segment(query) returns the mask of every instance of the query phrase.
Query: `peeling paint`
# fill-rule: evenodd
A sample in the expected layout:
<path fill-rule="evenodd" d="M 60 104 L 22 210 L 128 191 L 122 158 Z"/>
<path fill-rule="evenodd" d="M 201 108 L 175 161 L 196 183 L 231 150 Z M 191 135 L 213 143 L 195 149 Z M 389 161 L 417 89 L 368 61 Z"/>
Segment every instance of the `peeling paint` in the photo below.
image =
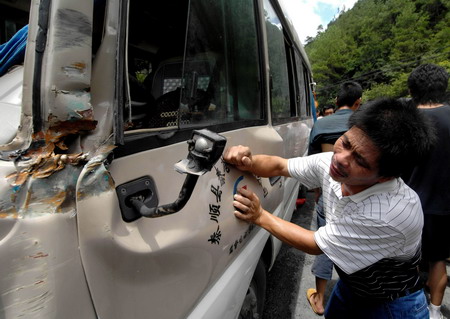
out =
<path fill-rule="evenodd" d="M 39 216 L 43 214 L 49 214 L 69 212 L 76 212 L 76 204 L 77 196 L 82 198 L 95 195 L 108 190 L 114 189 L 114 181 L 104 165 L 104 161 L 115 146 L 110 144 L 100 147 L 91 155 L 82 153 L 72 154 L 54 153 L 66 148 L 63 140 L 54 140 L 56 133 L 46 134 L 40 133 L 35 136 L 41 138 L 34 143 L 34 147 L 22 155 L 26 162 L 21 161 L 21 168 L 6 177 L 10 186 L 9 200 L 0 200 L 0 204 L 7 209 L 1 211 L 0 218 L 15 218 Z M 84 176 L 80 192 L 76 192 L 77 183 L 80 175 L 83 170 L 87 172 Z M 66 135 L 67 131 L 77 133 L 78 129 L 77 125 L 64 127 Z"/>
<path fill-rule="evenodd" d="M 86 63 L 82 62 L 77 62 L 79 63 L 73 63 L 72 65 L 63 67 L 62 66 L 62 70 L 65 75 L 69 77 L 80 77 L 80 76 L 84 77 L 86 74 L 86 67 L 87 67 Z"/>
<path fill-rule="evenodd" d="M 28 167 L 24 170 L 6 176 L 6 178 L 11 180 L 10 184 L 13 186 L 19 186 L 24 184 L 29 177 L 38 178 L 44 178 L 48 177 L 54 173 L 63 169 L 67 164 L 77 165 L 86 159 L 86 155 L 80 154 L 56 154 L 52 152 L 44 157 L 45 156 L 38 156 L 35 161 Z"/>
<path fill-rule="evenodd" d="M 87 130 L 91 130 L 95 129 L 97 123 L 94 119 L 94 114 L 90 100 L 91 99 L 90 92 L 84 91 L 74 91 L 60 90 L 53 86 L 52 91 L 55 95 L 55 106 L 48 117 L 49 125 L 51 129 L 55 130 L 55 126 L 61 126 L 62 123 L 65 126 L 73 126 L 77 124 L 69 122 L 80 121 L 86 123 L 92 122 L 88 128 L 86 124 L 84 128 L 80 127 L 79 129 Z M 58 109 L 56 106 L 61 106 Z"/>
<path fill-rule="evenodd" d="M 15 219 L 19 217 L 19 215 L 15 207 L 10 207 L 7 209 L 2 209 L 0 213 L 0 218 L 4 219 L 5 218 L 13 218 Z"/>

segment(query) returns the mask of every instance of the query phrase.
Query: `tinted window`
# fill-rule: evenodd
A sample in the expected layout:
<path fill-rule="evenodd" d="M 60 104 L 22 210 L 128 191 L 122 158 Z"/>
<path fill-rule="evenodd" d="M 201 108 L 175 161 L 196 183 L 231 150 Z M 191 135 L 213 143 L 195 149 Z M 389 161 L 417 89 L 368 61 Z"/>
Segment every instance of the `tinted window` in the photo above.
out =
<path fill-rule="evenodd" d="M 28 23 L 29 15 L 30 4 L 31 0 L 29 1 L 1 1 L 6 3 L 0 3 L 0 44 L 4 43 L 11 39 L 17 31 L 18 31 Z"/>
<path fill-rule="evenodd" d="M 131 0 L 130 5 L 128 59 L 128 78 L 131 102 L 124 112 L 127 130 L 146 128 L 186 128 L 262 119 L 259 58 L 258 54 L 256 25 L 253 2 L 249 1 L 229 0 L 216 1 L 210 0 L 194 0 L 189 2 L 176 0 L 160 1 L 145 1 Z"/>
<path fill-rule="evenodd" d="M 307 101 L 308 88 L 306 85 L 304 73 L 305 75 L 307 70 L 304 66 L 302 62 L 302 60 L 298 53 L 296 53 L 295 56 L 296 63 L 297 87 L 297 100 L 299 104 L 300 112 L 300 116 L 303 118 L 310 114 L 307 111 L 308 106 Z"/>
<path fill-rule="evenodd" d="M 268 0 L 264 0 L 265 22 L 267 32 L 267 36 L 269 55 L 270 77 L 271 89 L 271 103 L 272 117 L 276 123 L 276 119 L 286 118 L 291 116 L 291 110 L 289 86 L 289 81 L 288 64 L 286 52 L 285 41 L 283 33 L 283 28 L 279 19 L 272 6 Z"/>

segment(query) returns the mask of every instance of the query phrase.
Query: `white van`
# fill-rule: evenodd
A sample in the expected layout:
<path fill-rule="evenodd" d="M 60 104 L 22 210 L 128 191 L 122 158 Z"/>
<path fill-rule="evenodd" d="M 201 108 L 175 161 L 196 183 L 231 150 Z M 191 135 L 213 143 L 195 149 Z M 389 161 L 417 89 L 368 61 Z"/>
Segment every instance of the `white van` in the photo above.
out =
<path fill-rule="evenodd" d="M 30 6 L 25 63 L 11 69 L 0 78 L 0 259 L 0 318 L 92 318 L 113 319 L 136 318 L 254 318 L 263 311 L 266 272 L 273 264 L 281 244 L 265 231 L 236 219 L 233 214 L 232 197 L 238 186 L 247 186 L 258 194 L 264 207 L 282 218 L 291 219 L 300 185 L 294 180 L 281 177 L 268 179 L 243 173 L 222 161 L 221 156 L 224 147 L 240 144 L 249 145 L 255 153 L 277 154 L 286 157 L 303 156 L 306 152 L 312 123 L 310 85 L 312 81 L 309 63 L 288 17 L 277 0 L 160 0 L 156 1 L 122 0 L 31 0 Z M 1 6 L 12 6 L 25 1 L 2 1 Z"/>

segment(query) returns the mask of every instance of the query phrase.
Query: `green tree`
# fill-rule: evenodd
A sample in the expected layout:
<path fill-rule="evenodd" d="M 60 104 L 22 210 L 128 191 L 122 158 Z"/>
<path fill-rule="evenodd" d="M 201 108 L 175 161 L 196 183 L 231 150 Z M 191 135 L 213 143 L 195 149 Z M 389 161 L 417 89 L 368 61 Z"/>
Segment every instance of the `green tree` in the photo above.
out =
<path fill-rule="evenodd" d="M 365 99 L 371 99 L 382 95 L 396 97 L 407 97 L 406 80 L 413 68 L 422 63 L 434 63 L 444 66 L 450 71 L 450 0 L 359 0 L 352 9 L 345 12 L 341 11 L 340 15 L 331 22 L 324 31 L 318 33 L 316 37 L 310 38 L 305 46 L 306 51 L 312 64 L 314 79 L 317 84 L 317 92 L 320 105 L 333 101 L 340 84 L 347 80 L 358 81 L 363 86 Z"/>

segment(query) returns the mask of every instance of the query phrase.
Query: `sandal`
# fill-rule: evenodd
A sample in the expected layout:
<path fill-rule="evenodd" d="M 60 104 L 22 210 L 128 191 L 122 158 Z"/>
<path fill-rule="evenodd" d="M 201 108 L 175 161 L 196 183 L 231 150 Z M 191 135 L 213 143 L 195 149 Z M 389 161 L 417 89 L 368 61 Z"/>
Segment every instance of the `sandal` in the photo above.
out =
<path fill-rule="evenodd" d="M 323 312 L 321 313 L 317 311 L 315 304 L 311 301 L 311 297 L 317 293 L 316 289 L 311 288 L 309 289 L 308 289 L 306 293 L 307 299 L 312 309 L 317 315 L 322 316 L 324 314 Z"/>

